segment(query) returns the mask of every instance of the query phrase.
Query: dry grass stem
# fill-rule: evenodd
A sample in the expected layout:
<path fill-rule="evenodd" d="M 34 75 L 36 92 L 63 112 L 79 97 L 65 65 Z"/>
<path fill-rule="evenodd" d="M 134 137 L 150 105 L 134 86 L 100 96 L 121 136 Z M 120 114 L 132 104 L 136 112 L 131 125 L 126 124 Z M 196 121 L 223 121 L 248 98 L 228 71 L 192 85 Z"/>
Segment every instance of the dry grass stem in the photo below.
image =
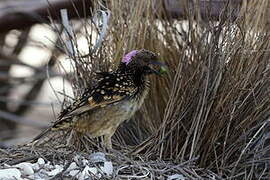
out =
<path fill-rule="evenodd" d="M 161 177 L 163 173 L 168 175 L 175 173 L 182 174 L 189 179 L 251 179 L 266 178 L 270 176 L 270 150 L 269 137 L 270 123 L 269 119 L 270 109 L 270 79 L 269 58 L 270 60 L 269 12 L 270 2 L 266 0 L 258 2 L 244 3 L 241 15 L 234 22 L 231 18 L 230 9 L 226 6 L 220 15 L 220 21 L 202 21 L 197 11 L 188 11 L 188 20 L 176 20 L 161 14 L 153 14 L 154 1 L 126 1 L 114 0 L 106 4 L 111 14 L 106 34 L 99 48 L 94 52 L 90 51 L 102 33 L 100 27 L 92 21 L 75 22 L 83 28 L 77 28 L 74 39 L 72 39 L 76 55 L 70 58 L 74 65 L 73 74 L 67 77 L 72 82 L 75 98 L 82 94 L 82 89 L 93 85 L 95 71 L 114 69 L 123 55 L 130 50 L 144 48 L 158 53 L 160 58 L 168 65 L 170 72 L 159 80 L 151 76 L 151 91 L 148 98 L 141 109 L 132 120 L 121 125 L 113 139 L 116 149 L 122 149 L 126 154 L 115 159 L 120 166 L 118 173 L 125 171 L 130 167 L 134 172 L 133 176 Z M 78 51 L 77 37 L 84 36 L 88 39 L 89 47 L 88 57 Z M 85 150 L 95 148 L 101 150 L 98 141 L 84 137 L 83 144 Z M 96 3 L 94 12 L 105 8 L 100 6 L 99 1 L 95 1 Z M 164 9 L 156 9 L 156 12 L 162 13 Z M 136 174 L 139 168 L 142 174 Z M 258 13 L 253 13 L 255 9 Z"/>

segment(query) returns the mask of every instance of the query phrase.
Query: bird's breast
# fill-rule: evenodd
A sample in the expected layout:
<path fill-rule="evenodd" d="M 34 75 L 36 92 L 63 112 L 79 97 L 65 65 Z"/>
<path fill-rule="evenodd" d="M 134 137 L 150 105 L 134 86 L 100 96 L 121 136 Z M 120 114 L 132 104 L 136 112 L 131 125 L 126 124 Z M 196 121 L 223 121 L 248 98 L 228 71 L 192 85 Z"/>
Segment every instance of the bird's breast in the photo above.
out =
<path fill-rule="evenodd" d="M 128 100 L 124 100 L 124 101 L 117 103 L 119 104 L 109 105 L 107 106 L 96 110 L 89 113 L 86 113 L 76 120 L 75 127 L 76 130 L 83 133 L 89 132 L 88 133 L 95 137 L 107 134 L 109 134 L 117 129 L 117 128 L 122 122 L 131 118 L 138 109 L 138 106 L 136 102 Z"/>
<path fill-rule="evenodd" d="M 130 98 L 128 98 L 117 103 L 113 104 L 97 109 L 85 114 L 76 120 L 75 128 L 77 131 L 85 133 L 88 132 L 93 136 L 95 137 L 107 134 L 110 134 L 115 131 L 120 124 L 124 121 L 130 119 L 141 106 L 148 92 L 148 87 L 144 88 L 142 88 L 140 92 L 137 93 L 134 97 Z"/>

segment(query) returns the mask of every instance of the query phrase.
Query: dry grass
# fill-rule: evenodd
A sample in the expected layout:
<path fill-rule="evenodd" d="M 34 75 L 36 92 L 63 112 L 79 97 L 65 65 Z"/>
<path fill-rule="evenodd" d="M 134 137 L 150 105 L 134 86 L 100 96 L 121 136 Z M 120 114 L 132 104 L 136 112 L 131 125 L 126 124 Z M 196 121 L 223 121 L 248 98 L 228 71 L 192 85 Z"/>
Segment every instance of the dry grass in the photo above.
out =
<path fill-rule="evenodd" d="M 150 3 L 134 1 L 132 5 L 115 1 L 110 4 L 113 16 L 111 32 L 111 39 L 117 41 L 112 43 L 115 47 L 115 59 L 119 59 L 119 54 L 127 50 L 141 48 L 149 49 L 159 53 L 162 60 L 163 58 L 170 68 L 170 74 L 161 80 L 153 79 L 153 85 L 149 98 L 141 111 L 135 118 L 140 127 L 146 128 L 149 133 L 155 133 L 151 138 L 137 147 L 134 152 L 141 152 L 145 154 L 163 159 L 167 158 L 177 160 L 181 162 L 196 158 L 200 167 L 208 168 L 226 177 L 240 176 L 249 179 L 269 176 L 269 135 L 267 131 L 269 127 L 269 104 L 270 100 L 269 91 L 269 78 L 270 74 L 269 67 L 269 51 L 270 45 L 269 34 L 266 30 L 268 1 L 264 1 L 260 3 L 250 4 L 258 13 L 254 14 L 251 8 L 234 22 L 230 18 L 229 8 L 223 11 L 219 22 L 198 22 L 195 14 L 189 14 L 188 21 L 181 21 L 169 19 L 163 20 L 157 20 L 152 12 Z M 258 24 L 250 23 L 249 19 L 257 19 Z"/>
<path fill-rule="evenodd" d="M 107 4 L 112 14 L 108 30 L 108 34 L 101 47 L 96 53 L 92 54 L 85 59 L 75 57 L 75 75 L 71 78 L 76 96 L 81 94 L 78 87 L 87 87 L 92 80 L 94 70 L 105 70 L 115 67 L 125 52 L 134 49 L 145 48 L 158 53 L 161 59 L 165 61 L 170 70 L 168 75 L 160 79 L 153 77 L 150 95 L 143 107 L 130 122 L 123 124 L 114 138 L 115 143 L 123 146 L 130 145 L 136 145 L 132 150 L 133 155 L 141 155 L 145 161 L 150 159 L 161 160 L 168 160 L 176 163 L 193 162 L 196 166 L 204 169 L 210 177 L 211 172 L 215 172 L 217 178 L 242 179 L 263 179 L 270 176 L 269 128 L 270 98 L 269 93 L 270 81 L 269 60 L 270 56 L 269 52 L 270 48 L 269 33 L 266 28 L 267 18 L 260 18 L 270 16 L 267 10 L 270 4 L 267 0 L 244 7 L 240 17 L 235 21 L 231 20 L 229 8 L 223 11 L 218 22 L 210 21 L 201 22 L 194 11 L 194 15 L 190 12 L 187 20 L 176 20 L 168 18 L 158 19 L 153 12 L 153 4 L 149 1 L 130 1 L 126 2 L 115 0 Z M 195 179 L 204 176 L 199 176 L 196 171 L 189 170 L 195 176 L 189 177 Z M 86 37 L 92 37 L 89 31 Z M 245 8 L 250 10 L 244 12 Z M 252 10 L 259 12 L 255 14 Z M 254 23 L 254 19 L 259 20 Z M 181 172 L 178 168 L 177 173 Z"/>

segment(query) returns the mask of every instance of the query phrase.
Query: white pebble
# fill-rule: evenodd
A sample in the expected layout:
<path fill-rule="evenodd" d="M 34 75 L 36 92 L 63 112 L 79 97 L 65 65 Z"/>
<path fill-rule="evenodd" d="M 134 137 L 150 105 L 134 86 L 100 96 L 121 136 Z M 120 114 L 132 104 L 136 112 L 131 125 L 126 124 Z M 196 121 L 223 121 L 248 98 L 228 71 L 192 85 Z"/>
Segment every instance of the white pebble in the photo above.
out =
<path fill-rule="evenodd" d="M 47 173 L 49 177 L 50 176 L 54 176 L 63 171 L 63 167 L 59 166 L 60 165 L 55 165 L 55 169 Z"/>
<path fill-rule="evenodd" d="M 82 161 L 82 165 L 84 166 L 88 165 L 88 160 L 84 159 Z"/>
<path fill-rule="evenodd" d="M 69 172 L 67 171 L 71 171 L 79 167 L 77 165 L 75 162 L 72 162 L 69 166 L 66 171 Z"/>
<path fill-rule="evenodd" d="M 96 152 L 98 153 L 92 153 L 89 158 L 91 162 L 95 163 L 104 162 L 106 161 L 105 154 L 101 152 Z"/>
<path fill-rule="evenodd" d="M 184 176 L 180 174 L 175 174 L 170 176 L 166 179 L 169 180 L 185 180 Z"/>
<path fill-rule="evenodd" d="M 63 166 L 61 165 L 55 165 L 54 167 L 58 169 L 62 169 L 63 171 Z"/>
<path fill-rule="evenodd" d="M 33 165 L 32 163 L 32 167 L 34 171 L 38 171 L 40 168 L 39 169 L 39 164 L 38 163 L 34 163 Z"/>
<path fill-rule="evenodd" d="M 112 162 L 107 162 L 109 161 L 105 162 L 104 161 L 104 166 L 102 166 L 100 167 L 104 174 L 105 173 L 107 175 L 112 175 L 113 173 L 113 167 Z"/>
<path fill-rule="evenodd" d="M 46 169 L 41 169 L 36 173 L 35 174 L 35 179 L 41 178 L 42 179 L 48 179 L 48 171 L 44 170 Z"/>
<path fill-rule="evenodd" d="M 35 176 L 35 174 L 33 174 L 26 177 L 29 179 L 36 179 Z"/>
<path fill-rule="evenodd" d="M 82 172 L 80 173 L 75 177 L 79 180 L 83 180 L 87 178 L 87 174 L 86 176 L 85 172 Z"/>
<path fill-rule="evenodd" d="M 4 169 L 0 170 L 0 180 L 12 180 L 16 179 L 17 180 L 21 179 L 21 173 L 18 169 L 14 168 L 9 168 L 11 169 Z"/>
<path fill-rule="evenodd" d="M 48 170 L 50 170 L 54 169 L 54 166 L 49 164 L 51 163 L 49 162 L 47 163 L 43 166 L 43 167 Z"/>
<path fill-rule="evenodd" d="M 73 177 L 77 175 L 79 175 L 77 174 L 81 171 L 79 170 L 71 170 L 69 173 L 69 175 Z"/>
<path fill-rule="evenodd" d="M 13 167 L 7 164 L 3 164 L 4 168 L 8 168 Z"/>
<path fill-rule="evenodd" d="M 94 175 L 92 174 L 96 175 L 98 171 L 97 168 L 91 167 L 91 168 L 87 166 L 84 170 L 87 171 L 88 176 L 89 175 Z"/>
<path fill-rule="evenodd" d="M 87 179 L 87 178 L 92 176 L 93 175 L 97 175 L 98 171 L 97 168 L 95 168 L 91 167 L 91 168 L 88 166 L 86 166 L 83 171 L 79 174 L 78 175 L 78 180 L 82 180 Z"/>
<path fill-rule="evenodd" d="M 91 175 L 92 174 L 96 175 L 98 171 L 97 172 L 97 168 L 91 167 L 91 168 L 88 166 L 86 166 L 82 172 L 83 174 L 83 172 L 87 175 Z"/>
<path fill-rule="evenodd" d="M 46 175 L 46 178 L 44 178 L 40 177 L 38 173 L 35 173 L 35 174 L 28 176 L 27 177 L 25 180 L 41 180 L 48 179 Z"/>
<path fill-rule="evenodd" d="M 12 166 L 20 169 L 22 174 L 27 176 L 30 175 L 34 174 L 34 171 L 32 167 L 32 164 L 27 162 L 25 162 Z"/>
<path fill-rule="evenodd" d="M 80 164 L 83 158 L 81 156 L 77 155 L 73 158 L 74 160 L 77 164 Z"/>
<path fill-rule="evenodd" d="M 44 159 L 43 158 L 39 158 L 38 161 L 39 166 L 40 165 L 44 165 L 45 163 Z"/>

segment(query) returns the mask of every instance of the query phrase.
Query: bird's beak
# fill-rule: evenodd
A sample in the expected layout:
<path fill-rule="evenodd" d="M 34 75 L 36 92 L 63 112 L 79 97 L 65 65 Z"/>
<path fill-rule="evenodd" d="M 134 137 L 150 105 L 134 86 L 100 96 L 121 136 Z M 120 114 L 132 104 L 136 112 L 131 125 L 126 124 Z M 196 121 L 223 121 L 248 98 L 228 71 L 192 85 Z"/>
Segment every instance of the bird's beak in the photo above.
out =
<path fill-rule="evenodd" d="M 160 75 L 164 74 L 168 72 L 168 68 L 164 63 L 157 61 L 150 61 L 150 64 L 154 65 L 151 67 L 151 71 L 156 74 L 159 75 Z"/>

